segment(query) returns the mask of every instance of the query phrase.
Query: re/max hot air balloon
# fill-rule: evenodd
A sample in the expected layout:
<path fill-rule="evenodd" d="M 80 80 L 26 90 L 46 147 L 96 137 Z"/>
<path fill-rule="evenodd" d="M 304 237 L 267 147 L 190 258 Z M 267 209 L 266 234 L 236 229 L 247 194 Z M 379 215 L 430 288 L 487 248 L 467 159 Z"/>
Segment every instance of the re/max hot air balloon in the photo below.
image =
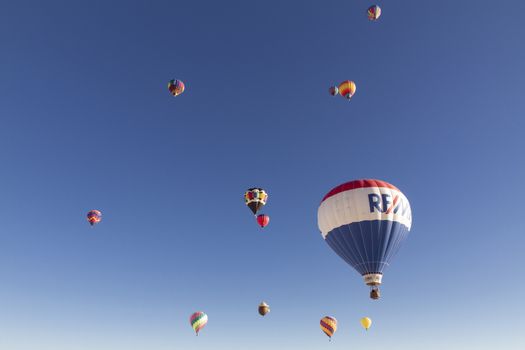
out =
<path fill-rule="evenodd" d="M 100 222 L 102 218 L 102 215 L 100 211 L 98 210 L 90 210 L 87 214 L 87 220 L 90 224 L 92 226 Z"/>
<path fill-rule="evenodd" d="M 259 210 L 267 203 L 268 196 L 264 189 L 260 188 L 250 188 L 245 192 L 244 196 L 245 200 L 245 203 L 250 209 L 255 216 Z"/>
<path fill-rule="evenodd" d="M 196 334 L 197 336 L 199 332 L 207 323 L 208 321 L 208 316 L 203 312 L 194 312 L 190 317 L 190 323 L 192 327 Z"/>
<path fill-rule="evenodd" d="M 270 308 L 268 304 L 267 304 L 263 301 L 258 307 L 258 313 L 262 316 L 264 316 L 270 312 Z"/>
<path fill-rule="evenodd" d="M 375 21 L 380 17 L 381 13 L 381 8 L 377 5 L 373 5 L 369 7 L 367 11 L 368 19 L 372 21 Z"/>
<path fill-rule="evenodd" d="M 330 95 L 334 96 L 338 95 L 339 90 L 338 89 L 336 86 L 333 86 L 329 88 L 329 91 Z"/>
<path fill-rule="evenodd" d="M 330 340 L 333 335 L 337 330 L 337 321 L 334 317 L 328 316 L 326 316 L 321 319 L 320 323 L 320 327 L 323 332 L 328 336 Z"/>
<path fill-rule="evenodd" d="M 269 223 L 270 222 L 270 218 L 268 215 L 264 214 L 261 214 L 257 216 L 257 222 L 261 228 L 262 228 L 266 227 Z"/>
<path fill-rule="evenodd" d="M 361 318 L 360 322 L 363 327 L 366 330 L 368 330 L 372 324 L 372 320 L 370 318 L 366 317 L 362 318 Z"/>
<path fill-rule="evenodd" d="M 399 189 L 389 183 L 378 180 L 364 179 L 349 182 L 336 187 L 329 192 L 323 199 L 318 210 L 318 225 L 322 235 L 328 245 L 344 260 L 362 275 L 366 284 L 371 287 L 370 297 L 377 300 L 380 296 L 378 287 L 382 281 L 383 272 L 399 249 L 402 243 L 408 235 L 412 222 L 411 208 L 408 200 Z"/>
<path fill-rule="evenodd" d="M 170 93 L 174 96 L 177 96 L 183 93 L 185 89 L 185 85 L 184 84 L 181 80 L 173 79 L 174 80 L 170 80 L 168 84 L 168 89 Z"/>
<path fill-rule="evenodd" d="M 339 92 L 340 95 L 350 100 L 355 93 L 356 91 L 356 84 L 352 81 L 347 80 L 341 83 L 338 88 Z"/>

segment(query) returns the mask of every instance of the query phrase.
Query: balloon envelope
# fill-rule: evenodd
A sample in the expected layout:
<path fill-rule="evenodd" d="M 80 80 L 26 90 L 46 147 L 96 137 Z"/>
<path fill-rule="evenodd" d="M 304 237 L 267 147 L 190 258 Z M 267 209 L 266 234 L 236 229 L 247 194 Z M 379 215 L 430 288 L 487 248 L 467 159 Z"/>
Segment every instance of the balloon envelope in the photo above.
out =
<path fill-rule="evenodd" d="M 250 209 L 255 216 L 259 210 L 267 203 L 268 195 L 264 189 L 260 188 L 250 188 L 245 192 L 244 196 L 245 200 L 245 203 Z"/>
<path fill-rule="evenodd" d="M 371 318 L 365 317 L 360 320 L 361 325 L 367 330 L 369 329 L 372 323 L 372 320 L 370 319 Z"/>
<path fill-rule="evenodd" d="M 364 179 L 349 182 L 336 187 L 329 192 L 323 199 L 318 210 L 318 225 L 322 235 L 328 245 L 344 260 L 365 278 L 365 283 L 371 286 L 380 285 L 383 272 L 397 252 L 410 231 L 412 220 L 411 209 L 408 200 L 399 189 L 389 183 L 378 180 Z"/>
<path fill-rule="evenodd" d="M 257 216 L 257 222 L 261 228 L 263 228 L 267 226 L 269 224 L 270 218 L 268 215 L 264 214 L 261 214 Z"/>
<path fill-rule="evenodd" d="M 170 80 L 168 84 L 168 89 L 173 96 L 177 96 L 183 93 L 185 89 L 185 85 L 184 84 L 181 80 L 173 79 L 174 80 Z"/>
<path fill-rule="evenodd" d="M 92 226 L 100 222 L 101 220 L 102 215 L 100 211 L 98 210 L 92 210 L 87 213 L 87 220 L 90 224 Z"/>
<path fill-rule="evenodd" d="M 378 19 L 380 17 L 381 13 L 381 8 L 377 5 L 373 5 L 369 7 L 367 11 L 368 19 L 372 21 L 374 21 Z"/>
<path fill-rule="evenodd" d="M 260 302 L 262 303 L 258 306 L 258 311 L 261 316 L 265 316 L 266 314 L 270 312 L 270 308 L 269 305 L 264 302 Z"/>
<path fill-rule="evenodd" d="M 198 336 L 199 331 L 207 324 L 208 320 L 208 316 L 203 312 L 194 312 L 190 317 L 190 323 L 193 329 L 196 333 Z"/>
<path fill-rule="evenodd" d="M 334 317 L 328 316 L 326 316 L 321 319 L 320 324 L 320 328 L 330 339 L 333 335 L 337 330 L 337 321 Z"/>
<path fill-rule="evenodd" d="M 354 82 L 348 80 L 341 83 L 338 88 L 339 92 L 340 95 L 348 99 L 349 99 L 355 94 L 356 90 L 356 86 Z"/>

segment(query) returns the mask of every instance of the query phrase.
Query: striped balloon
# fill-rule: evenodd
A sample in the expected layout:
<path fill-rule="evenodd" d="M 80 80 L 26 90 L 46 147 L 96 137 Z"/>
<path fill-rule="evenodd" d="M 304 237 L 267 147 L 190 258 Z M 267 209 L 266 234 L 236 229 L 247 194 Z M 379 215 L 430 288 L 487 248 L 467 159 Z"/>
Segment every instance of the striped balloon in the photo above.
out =
<path fill-rule="evenodd" d="M 87 220 L 90 224 L 92 226 L 100 222 L 101 220 L 102 215 L 100 211 L 98 210 L 92 210 L 88 212 L 87 216 Z"/>
<path fill-rule="evenodd" d="M 196 333 L 197 336 L 199 332 L 207 323 L 208 321 L 208 316 L 203 312 L 196 312 L 191 315 L 190 319 L 190 323 L 193 329 Z"/>
<path fill-rule="evenodd" d="M 337 330 L 337 321 L 334 317 L 328 316 L 326 316 L 321 319 L 320 323 L 320 327 L 321 329 L 330 339 Z"/>
<path fill-rule="evenodd" d="M 352 81 L 347 80 L 341 83 L 338 88 L 339 92 L 340 95 L 348 99 L 349 99 L 355 94 L 356 90 L 356 84 Z"/>
<path fill-rule="evenodd" d="M 384 181 L 369 179 L 363 179 L 349 182 L 333 188 L 323 199 L 318 210 L 318 225 L 324 239 L 331 249 L 363 276 L 365 283 L 372 288 L 371 298 L 379 299 L 378 287 L 381 283 L 383 272 L 397 252 L 410 231 L 412 220 L 411 209 L 408 200 L 398 188 Z"/>
<path fill-rule="evenodd" d="M 170 80 L 168 84 L 168 89 L 173 96 L 177 96 L 183 93 L 185 89 L 185 86 L 183 82 L 179 80 L 175 79 L 171 80 Z"/>

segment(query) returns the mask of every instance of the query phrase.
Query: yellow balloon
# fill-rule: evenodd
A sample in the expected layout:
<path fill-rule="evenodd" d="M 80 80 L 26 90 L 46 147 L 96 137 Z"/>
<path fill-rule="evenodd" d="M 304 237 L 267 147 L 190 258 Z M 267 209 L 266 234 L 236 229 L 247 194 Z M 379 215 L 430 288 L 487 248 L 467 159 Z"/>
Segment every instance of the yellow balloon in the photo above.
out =
<path fill-rule="evenodd" d="M 372 320 L 370 318 L 366 317 L 365 317 L 360 320 L 362 326 L 367 330 L 368 330 L 368 327 L 369 329 L 372 323 Z"/>

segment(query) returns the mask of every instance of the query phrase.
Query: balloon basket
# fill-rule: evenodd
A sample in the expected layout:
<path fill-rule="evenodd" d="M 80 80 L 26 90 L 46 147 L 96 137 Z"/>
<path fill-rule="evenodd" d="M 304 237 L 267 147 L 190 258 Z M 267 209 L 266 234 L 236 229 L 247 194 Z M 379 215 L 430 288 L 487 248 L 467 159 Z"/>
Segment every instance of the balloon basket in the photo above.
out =
<path fill-rule="evenodd" d="M 370 298 L 374 300 L 376 300 L 380 299 L 380 292 L 378 288 L 376 287 L 377 288 L 372 288 L 370 292 Z"/>

